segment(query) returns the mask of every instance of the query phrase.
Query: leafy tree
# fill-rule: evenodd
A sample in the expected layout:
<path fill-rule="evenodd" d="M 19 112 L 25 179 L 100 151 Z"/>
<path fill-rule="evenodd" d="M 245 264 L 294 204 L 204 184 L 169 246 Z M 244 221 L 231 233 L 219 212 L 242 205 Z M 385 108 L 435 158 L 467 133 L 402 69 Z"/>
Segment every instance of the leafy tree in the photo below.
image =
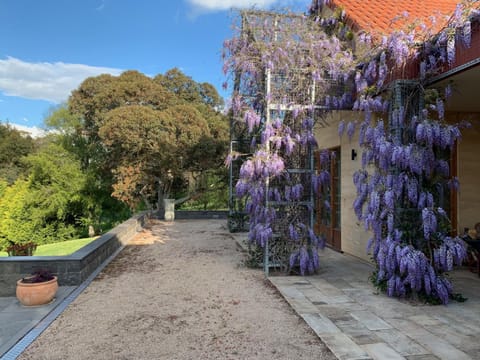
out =
<path fill-rule="evenodd" d="M 7 189 L 8 184 L 6 180 L 0 178 L 0 199 L 1 199 L 6 190 L 6 187 Z"/>
<path fill-rule="evenodd" d="M 174 134 L 171 130 L 172 119 L 168 119 L 169 114 L 143 106 L 136 105 L 119 107 L 109 112 L 99 134 L 108 152 L 111 166 L 115 179 L 113 195 L 134 209 L 142 198 L 148 205 L 152 200 L 148 194 L 154 194 L 159 181 L 165 185 L 169 184 L 167 169 L 175 166 L 176 161 L 175 152 L 177 144 Z"/>
<path fill-rule="evenodd" d="M 0 249 L 4 249 L 12 243 L 23 243 L 36 240 L 33 238 L 38 234 L 35 230 L 35 226 L 30 217 L 27 211 L 27 201 L 29 190 L 29 181 L 24 179 L 19 178 L 10 186 L 6 187 L 0 200 Z"/>
<path fill-rule="evenodd" d="M 68 152 L 62 147 L 54 143 L 50 143 L 36 153 L 29 155 L 25 161 L 30 167 L 29 183 L 30 191 L 30 205 L 33 206 L 32 217 L 33 221 L 40 225 L 51 221 L 74 225 L 78 224 L 79 220 L 82 215 L 82 201 L 81 192 L 85 185 L 86 180 L 85 175 L 82 171 L 78 160 L 74 155 Z M 79 210 L 79 214 L 72 210 Z"/>
<path fill-rule="evenodd" d="M 202 99 L 203 102 L 213 108 L 218 108 L 224 105 L 224 101 L 223 100 L 219 95 L 216 89 L 209 83 L 204 82 L 200 84 L 200 92 Z"/>
<path fill-rule="evenodd" d="M 29 169 L 29 175 L 24 179 L 20 178 L 13 184 L 5 189 L 0 200 L 0 246 L 4 247 L 10 243 L 20 243 L 32 241 L 38 244 L 54 242 L 69 239 L 79 234 L 81 222 L 84 216 L 85 208 L 81 192 L 85 185 L 86 178 L 81 170 L 79 162 L 75 156 L 56 143 L 48 143 L 37 152 L 29 155 L 25 158 L 25 162 Z"/>
<path fill-rule="evenodd" d="M 129 216 L 129 211 L 122 203 L 111 197 L 112 190 L 111 185 L 111 174 L 103 169 L 102 161 L 105 161 L 106 156 L 99 140 L 93 142 L 84 129 L 84 124 L 83 117 L 70 111 L 67 104 L 62 104 L 59 106 L 51 109 L 44 121 L 46 126 L 54 130 L 54 135 L 50 135 L 49 141 L 52 141 L 62 145 L 66 150 L 73 154 L 79 159 L 82 170 L 86 177 L 85 185 L 81 193 L 86 209 L 85 215 L 82 221 L 85 227 L 93 226 L 96 233 L 101 233 L 103 229 L 110 229 L 118 223 Z"/>
<path fill-rule="evenodd" d="M 30 136 L 14 128 L 7 124 L 0 124 L 0 178 L 6 179 L 9 183 L 13 183 L 21 173 L 25 171 L 25 166 L 21 163 L 21 158 L 32 152 L 34 148 L 34 141 Z"/>
<path fill-rule="evenodd" d="M 186 75 L 181 71 L 177 67 L 167 71 L 164 75 L 160 74 L 154 78 L 154 82 L 159 84 L 163 87 L 171 92 L 176 95 L 176 97 L 188 103 L 197 103 L 202 102 L 201 85 L 196 82 L 190 77 Z"/>
<path fill-rule="evenodd" d="M 154 198 L 167 192 L 175 185 L 174 191 L 183 189 L 185 170 L 190 170 L 191 148 L 204 139 L 216 139 L 214 154 L 219 154 L 221 145 L 225 151 L 228 137 L 228 125 L 225 118 L 212 107 L 222 103 L 215 89 L 209 84 L 199 84 L 175 68 L 163 75 L 159 75 L 152 79 L 136 71 L 128 71 L 117 77 L 103 75 L 85 80 L 72 94 L 68 102 L 68 112 L 76 119 L 80 119 L 80 125 L 70 139 L 82 160 L 85 170 L 89 170 L 104 182 L 103 188 L 133 208 L 140 205 L 141 200 L 150 205 Z M 73 121 L 56 121 L 50 123 L 69 124 Z M 214 160 L 217 167 L 223 154 Z M 63 115 L 63 119 L 69 119 L 67 115 Z"/>

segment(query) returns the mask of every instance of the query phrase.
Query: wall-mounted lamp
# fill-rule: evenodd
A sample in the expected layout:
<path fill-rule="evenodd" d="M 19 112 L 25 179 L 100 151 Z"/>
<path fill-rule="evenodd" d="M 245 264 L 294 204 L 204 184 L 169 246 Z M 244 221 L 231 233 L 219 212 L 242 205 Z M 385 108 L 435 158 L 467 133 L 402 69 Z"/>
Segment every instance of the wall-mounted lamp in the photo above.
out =
<path fill-rule="evenodd" d="M 351 160 L 355 160 L 357 156 L 357 153 L 355 149 L 352 149 L 351 152 Z"/>

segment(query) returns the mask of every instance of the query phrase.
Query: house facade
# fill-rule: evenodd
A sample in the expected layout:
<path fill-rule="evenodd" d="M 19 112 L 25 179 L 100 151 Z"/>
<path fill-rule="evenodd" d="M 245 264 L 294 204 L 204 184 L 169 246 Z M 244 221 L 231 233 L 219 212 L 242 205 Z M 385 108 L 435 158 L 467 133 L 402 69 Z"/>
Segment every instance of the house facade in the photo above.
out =
<path fill-rule="evenodd" d="M 457 41 L 455 49 L 455 59 L 439 73 L 429 79 L 426 86 L 431 88 L 451 85 L 452 95 L 445 101 L 445 119 L 453 123 L 467 121 L 471 126 L 462 130 L 462 137 L 451 154 L 450 165 L 452 175 L 458 178 L 461 187 L 457 193 L 452 192 L 446 204 L 452 223 L 453 232 L 463 234 L 466 228 L 471 229 L 480 221 L 480 181 L 479 177 L 480 133 L 480 102 L 478 97 L 480 80 L 480 25 L 472 21 L 471 38 L 471 45 L 468 47 Z M 326 235 L 328 247 L 367 260 L 371 257 L 365 249 L 370 235 L 356 216 L 352 206 L 357 193 L 352 179 L 355 171 L 361 168 L 362 149 L 358 146 L 358 133 L 352 137 L 338 135 L 338 126 L 341 121 L 347 122 L 360 120 L 362 116 L 360 112 L 339 110 L 330 112 L 325 121 L 315 127 L 315 136 L 320 148 L 334 151 L 336 156 L 330 167 L 331 176 L 330 193 L 331 214 L 326 216 L 319 201 L 317 205 L 315 230 Z M 388 34 L 396 26 L 404 26 L 410 18 L 428 22 L 432 21 L 430 15 L 436 15 L 437 21 L 431 28 L 439 32 L 456 9 L 457 1 L 437 0 L 428 1 L 378 0 L 361 1 L 357 0 L 331 0 L 323 11 L 332 12 L 339 8 L 346 12 L 347 23 L 358 37 L 365 30 L 378 40 L 384 34 Z M 419 77 L 419 63 L 413 60 L 401 75 L 396 75 L 392 82 L 407 79 L 411 80 Z"/>

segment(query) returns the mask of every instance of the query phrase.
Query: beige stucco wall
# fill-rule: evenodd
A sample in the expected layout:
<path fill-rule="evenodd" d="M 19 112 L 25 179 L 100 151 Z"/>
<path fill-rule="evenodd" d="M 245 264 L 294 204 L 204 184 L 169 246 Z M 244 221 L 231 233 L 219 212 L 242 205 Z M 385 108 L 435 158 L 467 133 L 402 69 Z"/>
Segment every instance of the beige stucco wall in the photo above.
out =
<path fill-rule="evenodd" d="M 366 260 L 370 260 L 370 256 L 366 252 L 366 245 L 370 235 L 359 222 L 353 210 L 353 202 L 356 196 L 356 191 L 353 181 L 353 172 L 361 168 L 361 151 L 358 144 L 358 132 L 350 142 L 345 133 L 341 139 L 338 135 L 338 124 L 342 119 L 346 122 L 357 119 L 362 115 L 351 111 L 339 111 L 330 113 L 322 124 L 315 127 L 315 136 L 320 149 L 331 148 L 340 146 L 341 154 L 341 234 L 342 240 L 341 247 L 342 251 Z M 460 183 L 460 190 L 457 197 L 457 230 L 461 235 L 465 226 L 472 229 L 475 223 L 480 222 L 480 113 L 474 114 L 457 113 L 447 115 L 448 120 L 453 123 L 467 119 L 471 124 L 471 128 L 462 130 L 462 140 L 458 143 L 457 152 L 457 173 Z M 351 160 L 351 149 L 356 149 L 357 156 L 356 160 Z"/>
<path fill-rule="evenodd" d="M 370 256 L 366 254 L 366 245 L 370 234 L 364 230 L 363 224 L 360 224 L 353 210 L 353 202 L 356 196 L 356 190 L 353 181 L 353 172 L 361 168 L 361 152 L 358 143 L 358 133 L 350 141 L 345 133 L 341 139 L 338 135 L 338 124 L 342 119 L 346 122 L 357 119 L 360 114 L 350 111 L 337 111 L 329 114 L 326 120 L 327 126 L 315 126 L 315 136 L 320 149 L 336 147 L 340 146 L 341 160 L 341 250 L 347 253 L 366 260 L 370 260 Z M 357 151 L 357 158 L 351 161 L 351 152 L 353 148 Z"/>
<path fill-rule="evenodd" d="M 458 215 L 457 219 L 458 231 L 461 235 L 465 227 L 472 229 L 477 222 L 480 222 L 480 114 L 458 114 L 450 117 L 457 120 L 468 119 L 472 126 L 471 128 L 462 130 L 462 138 L 457 147 L 457 175 L 460 182 L 460 189 L 458 194 L 457 203 Z"/>

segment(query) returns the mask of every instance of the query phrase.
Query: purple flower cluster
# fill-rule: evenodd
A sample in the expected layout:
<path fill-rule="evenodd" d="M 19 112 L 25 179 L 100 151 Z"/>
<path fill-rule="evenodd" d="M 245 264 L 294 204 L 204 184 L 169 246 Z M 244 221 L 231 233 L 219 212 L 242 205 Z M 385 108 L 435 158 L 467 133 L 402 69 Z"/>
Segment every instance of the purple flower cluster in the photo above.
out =
<path fill-rule="evenodd" d="M 443 274 L 465 258 L 465 249 L 460 240 L 447 236 L 448 218 L 440 203 L 442 189 L 458 187 L 458 181 L 450 178 L 450 168 L 447 155 L 461 135 L 458 126 L 444 123 L 444 100 L 439 96 L 422 111 L 410 103 L 401 104 L 392 112 L 388 122 L 372 115 L 385 113 L 391 104 L 380 96 L 387 82 L 412 58 L 419 59 L 420 82 L 425 81 L 442 66 L 454 63 L 459 44 L 471 45 L 471 25 L 480 15 L 471 0 L 464 1 L 442 31 L 430 41 L 431 29 L 423 24 L 395 31 L 382 39 L 382 43 L 373 58 L 355 57 L 344 41 L 345 29 L 341 30 L 345 14 L 331 18 L 321 18 L 321 8 L 329 1 L 313 0 L 310 10 L 316 24 L 308 23 L 305 17 L 285 17 L 286 21 L 279 21 L 277 16 L 256 17 L 250 14 L 239 26 L 239 35 L 224 44 L 224 72 L 235 77 L 235 95 L 232 101 L 232 109 L 236 119 L 242 119 L 252 136 L 252 153 L 243 163 L 235 190 L 237 195 L 246 199 L 246 209 L 250 216 L 250 239 L 263 246 L 268 242 L 288 239 L 294 245 L 289 260 L 290 268 L 298 266 L 302 275 L 318 268 L 318 249 L 323 243 L 305 223 L 294 216 L 283 226 L 284 232 L 277 234 L 277 209 L 272 203 L 289 202 L 293 206 L 301 202 L 313 190 L 319 194 L 328 189 L 330 175 L 326 166 L 316 174 L 310 174 L 301 181 L 289 175 L 287 168 L 300 153 L 307 154 L 316 146 L 313 130 L 314 123 L 311 109 L 301 105 L 312 104 L 311 94 L 315 93 L 313 104 L 331 109 L 342 108 L 353 95 L 353 89 L 347 94 L 328 94 L 332 80 L 352 84 L 356 91 L 353 109 L 363 113 L 364 119 L 359 122 L 340 122 L 338 132 L 341 137 L 345 132 L 351 139 L 357 129 L 362 152 L 362 169 L 353 176 L 358 195 L 353 205 L 356 215 L 373 234 L 368 246 L 377 265 L 377 281 L 386 283 L 389 296 L 402 296 L 421 291 L 447 302 L 453 288 Z M 271 101 L 291 110 L 290 121 L 279 117 L 267 123 L 267 106 Z M 372 46 L 370 34 L 364 33 L 357 36 L 367 50 Z M 265 68 L 272 74 L 271 91 L 265 94 Z M 240 29 L 248 24 L 258 42 L 252 42 Z M 329 164 L 332 155 L 325 152 L 320 155 L 320 164 Z M 426 40 L 423 47 L 417 46 L 420 28 Z M 423 95 L 420 87 L 415 89 L 415 97 Z M 411 116 L 412 108 L 417 116 Z"/>

